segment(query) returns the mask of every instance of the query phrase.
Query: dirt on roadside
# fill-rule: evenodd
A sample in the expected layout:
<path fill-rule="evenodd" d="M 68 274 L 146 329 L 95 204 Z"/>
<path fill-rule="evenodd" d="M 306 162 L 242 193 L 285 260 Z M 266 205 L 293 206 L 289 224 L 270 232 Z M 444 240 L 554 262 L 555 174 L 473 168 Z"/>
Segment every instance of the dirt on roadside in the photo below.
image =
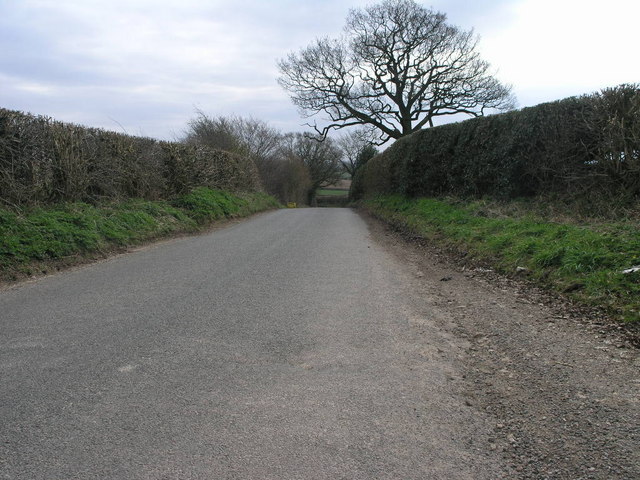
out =
<path fill-rule="evenodd" d="M 587 311 L 520 281 L 499 275 L 489 269 L 467 264 L 463 260 L 426 244 L 424 240 L 411 238 L 361 211 L 368 224 L 372 237 L 403 262 L 415 275 L 415 287 L 421 297 L 417 303 L 424 316 L 459 341 L 465 352 L 463 357 L 454 359 L 461 376 L 451 378 L 457 393 L 465 398 L 465 405 L 494 418 L 494 434 L 488 440 L 486 448 L 500 452 L 512 469 L 512 479 L 640 479 L 640 352 L 634 332 L 591 311 Z"/>

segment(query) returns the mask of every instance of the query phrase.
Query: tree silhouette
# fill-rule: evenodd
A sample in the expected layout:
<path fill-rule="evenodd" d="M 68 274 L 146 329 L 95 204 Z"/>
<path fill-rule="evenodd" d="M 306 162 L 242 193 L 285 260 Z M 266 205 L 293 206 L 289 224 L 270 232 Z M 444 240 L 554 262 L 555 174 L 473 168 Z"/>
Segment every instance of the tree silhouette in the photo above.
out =
<path fill-rule="evenodd" d="M 287 91 L 304 116 L 310 117 L 322 112 L 327 115 L 328 125 L 319 128 L 316 122 L 310 124 L 324 139 L 330 130 L 358 125 L 375 128 L 378 144 L 407 135 L 425 127 L 433 126 L 434 117 L 464 113 L 473 116 L 480 116 L 493 109 L 502 110 L 513 108 L 514 102 L 510 87 L 503 85 L 489 73 L 490 65 L 480 58 L 477 48 L 477 38 L 471 30 L 466 32 L 446 23 L 446 15 L 418 5 L 414 0 L 387 0 L 364 9 L 352 9 L 347 18 L 344 37 L 339 39 L 319 39 L 299 52 L 290 54 L 278 64 L 281 74 L 279 82 Z"/>

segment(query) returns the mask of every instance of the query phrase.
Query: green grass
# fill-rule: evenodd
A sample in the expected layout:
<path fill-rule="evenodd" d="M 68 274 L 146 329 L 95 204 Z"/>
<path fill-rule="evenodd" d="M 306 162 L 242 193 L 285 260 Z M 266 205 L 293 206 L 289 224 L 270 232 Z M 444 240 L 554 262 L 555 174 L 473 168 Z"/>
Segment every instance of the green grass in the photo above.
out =
<path fill-rule="evenodd" d="M 347 196 L 348 194 L 348 190 L 334 189 L 319 189 L 316 193 L 317 196 Z"/>
<path fill-rule="evenodd" d="M 565 292 L 583 303 L 602 306 L 625 320 L 635 322 L 640 321 L 640 272 L 623 275 L 622 270 L 640 264 L 640 229 L 637 222 L 621 221 L 600 221 L 593 225 L 554 222 L 531 213 L 522 216 L 506 217 L 502 215 L 498 217 L 486 216 L 485 207 L 477 202 L 465 203 L 432 199 L 409 199 L 399 196 L 387 196 L 363 201 L 364 206 L 388 221 L 401 225 L 441 246 L 467 252 L 472 259 L 492 264 L 499 272 L 514 273 L 517 267 L 526 268 L 531 279 L 557 291 Z"/>
<path fill-rule="evenodd" d="M 198 187 L 190 193 L 171 201 L 149 201 L 133 199 L 122 202 L 99 205 L 92 205 L 85 203 L 68 203 L 18 212 L 0 209 L 0 278 L 11 279 L 46 268 L 49 263 L 64 260 L 68 263 L 73 263 L 91 255 L 145 242 L 152 239 L 176 233 L 199 231 L 215 220 L 243 216 L 279 206 L 276 200 L 262 193 L 250 193 L 234 195 L 227 192 Z"/>

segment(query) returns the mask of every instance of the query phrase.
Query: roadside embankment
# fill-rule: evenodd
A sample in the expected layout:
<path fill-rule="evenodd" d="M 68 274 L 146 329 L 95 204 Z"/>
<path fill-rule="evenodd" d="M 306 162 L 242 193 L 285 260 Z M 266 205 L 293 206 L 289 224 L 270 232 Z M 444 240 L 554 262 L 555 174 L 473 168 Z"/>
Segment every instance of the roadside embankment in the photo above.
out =
<path fill-rule="evenodd" d="M 262 211 L 279 207 L 278 201 L 261 192 L 231 194 L 225 191 L 200 187 L 172 200 L 156 200 L 128 199 L 123 201 L 92 204 L 80 202 L 68 202 L 40 207 L 31 207 L 18 210 L 0 209 L 0 281 L 11 281 L 29 276 L 43 274 L 65 267 L 81 263 L 162 237 L 205 230 L 217 221 L 245 216 Z"/>
<path fill-rule="evenodd" d="M 493 216 L 482 208 L 481 202 L 446 201 L 429 198 L 410 199 L 399 194 L 367 198 L 358 204 L 391 224 L 424 238 L 435 245 L 465 256 L 465 260 L 483 264 L 503 273 L 521 276 L 587 305 L 602 307 L 618 319 L 636 323 L 640 322 L 640 270 L 631 268 L 640 264 L 640 229 L 636 221 L 606 221 L 590 224 L 551 221 L 531 213 L 524 216 Z"/>

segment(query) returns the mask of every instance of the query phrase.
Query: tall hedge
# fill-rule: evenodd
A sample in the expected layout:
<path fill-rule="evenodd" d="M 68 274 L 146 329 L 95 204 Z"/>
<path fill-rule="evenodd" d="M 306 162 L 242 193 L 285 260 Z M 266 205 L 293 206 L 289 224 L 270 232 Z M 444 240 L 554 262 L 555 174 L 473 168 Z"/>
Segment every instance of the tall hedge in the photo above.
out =
<path fill-rule="evenodd" d="M 259 191 L 261 187 L 257 170 L 252 160 L 231 153 L 199 146 L 188 146 L 180 143 L 159 141 L 150 138 L 138 137 L 56 121 L 48 117 L 32 115 L 0 108 L 0 203 L 17 206 L 52 203 L 63 201 L 93 201 L 98 199 L 135 197 L 149 199 L 163 198 L 184 193 L 197 186 L 205 186 L 233 191 Z"/>
<path fill-rule="evenodd" d="M 623 85 L 594 94 L 575 97 L 507 113 L 483 117 L 423 130 L 401 139 L 370 161 L 356 175 L 352 192 L 355 197 L 383 193 L 398 193 L 410 196 L 490 196 L 503 199 L 548 194 L 577 196 L 600 195 L 635 201 L 640 197 L 640 90 L 637 85 Z"/>

